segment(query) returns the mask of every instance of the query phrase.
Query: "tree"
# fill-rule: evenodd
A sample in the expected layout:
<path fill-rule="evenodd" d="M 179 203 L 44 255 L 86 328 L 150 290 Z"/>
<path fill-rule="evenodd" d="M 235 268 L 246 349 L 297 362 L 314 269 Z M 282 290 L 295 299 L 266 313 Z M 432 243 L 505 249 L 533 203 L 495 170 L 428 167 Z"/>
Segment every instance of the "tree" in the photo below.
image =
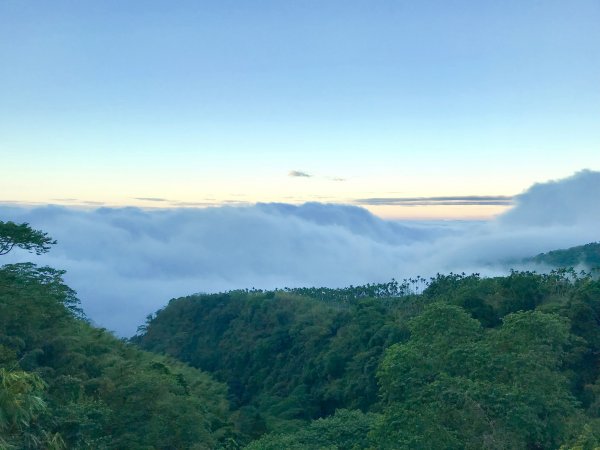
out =
<path fill-rule="evenodd" d="M 254 441 L 247 446 L 245 450 L 277 450 L 281 449 L 294 450 L 312 449 L 327 450 L 352 450 L 369 448 L 368 432 L 377 416 L 371 412 L 366 414 L 356 410 L 338 409 L 334 415 L 313 421 L 308 425 L 295 431 L 268 434 L 259 439 Z"/>
<path fill-rule="evenodd" d="M 388 347 L 378 373 L 385 413 L 374 426 L 371 436 L 380 449 L 517 449 L 556 448 L 574 433 L 572 422 L 578 418 L 575 400 L 569 390 L 569 378 L 560 370 L 571 338 L 567 320 L 556 315 L 533 311 L 513 313 L 504 318 L 502 326 L 496 329 L 485 330 L 461 308 L 440 303 L 428 306 L 421 315 L 410 322 L 411 338 L 406 342 Z"/>
<path fill-rule="evenodd" d="M 28 223 L 17 224 L 11 221 L 5 222 L 0 220 L 0 255 L 4 255 L 8 253 L 15 247 L 23 249 L 30 252 L 34 252 L 38 255 L 48 252 L 51 245 L 57 244 L 49 235 L 41 231 L 32 229 Z"/>
<path fill-rule="evenodd" d="M 46 383 L 36 374 L 18 370 L 14 371 L 0 368 L 0 448 L 4 449 L 31 448 L 43 448 L 57 450 L 65 448 L 61 436 L 33 426 L 32 426 L 40 414 L 47 410 L 47 406 L 42 397 L 42 393 L 46 388 Z"/>

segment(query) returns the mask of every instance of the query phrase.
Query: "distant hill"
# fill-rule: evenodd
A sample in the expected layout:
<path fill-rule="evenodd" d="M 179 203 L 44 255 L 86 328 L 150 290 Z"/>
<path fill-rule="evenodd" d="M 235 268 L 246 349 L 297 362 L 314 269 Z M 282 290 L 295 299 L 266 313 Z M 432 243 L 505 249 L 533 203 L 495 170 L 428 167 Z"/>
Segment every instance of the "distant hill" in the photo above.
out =
<path fill-rule="evenodd" d="M 530 263 L 541 264 L 557 268 L 562 267 L 574 267 L 584 265 L 590 268 L 600 268 L 600 241 L 566 249 L 556 250 L 540 254 L 534 257 L 526 259 L 525 262 Z"/>

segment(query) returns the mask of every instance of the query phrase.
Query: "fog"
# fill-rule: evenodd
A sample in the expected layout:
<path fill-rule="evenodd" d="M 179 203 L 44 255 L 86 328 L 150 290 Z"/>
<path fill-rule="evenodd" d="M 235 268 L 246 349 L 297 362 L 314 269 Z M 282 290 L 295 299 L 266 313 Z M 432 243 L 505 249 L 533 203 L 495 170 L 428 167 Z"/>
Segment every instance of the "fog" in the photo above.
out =
<path fill-rule="evenodd" d="M 90 210 L 57 206 L 31 207 L 9 205 L 0 207 L 0 219 L 27 223 L 48 233 L 59 242 L 49 254 L 38 257 L 24 252 L 14 252 L 3 258 L 3 262 L 31 261 L 67 270 L 66 281 L 77 291 L 85 313 L 96 324 L 107 328 L 122 336 L 131 336 L 148 314 L 165 305 L 170 298 L 201 292 L 210 292 L 241 288 L 267 288 L 301 286 L 324 286 L 335 287 L 385 281 L 419 275 L 427 277 L 439 272 L 478 272 L 484 274 L 499 274 L 518 264 L 519 259 L 546 251 L 600 240 L 600 206 L 600 172 L 582 171 L 569 178 L 535 185 L 514 198 L 514 207 L 496 219 L 485 222 L 444 221 L 426 222 L 384 220 L 357 206 L 313 203 L 300 205 L 280 204 L 167 209 L 101 208 Z"/>

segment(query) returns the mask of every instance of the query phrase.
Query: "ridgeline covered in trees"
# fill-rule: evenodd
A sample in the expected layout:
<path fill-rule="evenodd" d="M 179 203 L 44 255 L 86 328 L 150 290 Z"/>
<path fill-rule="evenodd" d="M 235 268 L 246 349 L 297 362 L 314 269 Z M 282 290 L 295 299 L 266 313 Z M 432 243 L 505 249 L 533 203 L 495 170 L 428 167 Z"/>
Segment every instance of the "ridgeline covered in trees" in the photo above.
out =
<path fill-rule="evenodd" d="M 526 263 L 533 263 L 555 268 L 576 267 L 582 267 L 587 270 L 600 269 L 600 243 L 595 242 L 566 249 L 556 250 L 540 254 L 534 257 L 525 260 Z"/>
<path fill-rule="evenodd" d="M 474 275 L 455 274 L 342 289 L 307 288 L 196 295 L 173 300 L 150 319 L 128 343 L 87 323 L 74 292 L 63 283 L 60 271 L 27 263 L 0 267 L 0 448 L 5 449 L 293 449 L 592 449 L 600 447 L 600 281 L 592 275 L 565 269 L 546 274 L 515 272 L 503 277 L 485 278 Z M 45 253 L 54 242 L 47 236 L 26 226 L 0 222 L 0 253 L 16 248 Z"/>

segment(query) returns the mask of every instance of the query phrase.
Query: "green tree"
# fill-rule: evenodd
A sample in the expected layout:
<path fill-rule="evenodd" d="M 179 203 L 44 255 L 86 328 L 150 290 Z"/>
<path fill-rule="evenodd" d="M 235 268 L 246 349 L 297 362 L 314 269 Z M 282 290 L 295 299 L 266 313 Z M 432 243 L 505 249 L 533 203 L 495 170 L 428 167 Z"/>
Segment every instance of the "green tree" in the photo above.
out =
<path fill-rule="evenodd" d="M 568 321 L 556 315 L 532 311 L 511 314 L 505 318 L 502 327 L 486 331 L 460 307 L 444 304 L 433 304 L 410 324 L 412 335 L 410 341 L 389 347 L 378 373 L 386 408 L 371 434 L 379 449 L 422 449 L 435 448 L 458 449 L 499 449 L 556 448 L 568 439 L 573 431 L 570 423 L 577 418 L 576 403 L 569 390 L 569 380 L 560 370 L 570 338 Z"/>
<path fill-rule="evenodd" d="M 225 387 L 206 374 L 166 358 L 144 352 L 130 344 L 118 339 L 105 330 L 92 327 L 83 317 L 75 292 L 62 281 L 63 271 L 27 263 L 0 266 L 0 450 L 22 450 L 67 448 L 76 450 L 91 449 L 103 450 L 116 449 L 144 450 L 185 448 L 191 450 L 219 448 L 223 441 L 235 442 L 238 438 L 229 422 L 229 410 Z M 37 252 L 46 251 L 51 242 L 44 233 L 32 232 L 29 241 L 6 232 L 2 236 L 6 251 L 15 246 Z"/>
<path fill-rule="evenodd" d="M 11 221 L 5 222 L 0 220 L 0 255 L 4 255 L 8 253 L 15 247 L 20 248 L 27 251 L 36 253 L 38 255 L 48 252 L 51 245 L 57 244 L 49 235 L 41 231 L 32 229 L 28 223 L 17 224 Z"/>
<path fill-rule="evenodd" d="M 371 413 L 365 414 L 359 411 L 340 409 L 333 416 L 313 421 L 305 427 L 297 431 L 289 433 L 274 433 L 266 435 L 247 446 L 246 450 L 301 450 L 305 449 L 326 450 L 354 450 L 369 448 L 368 432 L 377 416 Z"/>
<path fill-rule="evenodd" d="M 63 442 L 60 436 L 32 426 L 38 417 L 46 411 L 47 406 L 41 396 L 47 385 L 40 377 L 34 374 L 18 370 L 7 370 L 0 367 L 0 449 L 35 448 L 58 449 L 63 448 Z"/>

